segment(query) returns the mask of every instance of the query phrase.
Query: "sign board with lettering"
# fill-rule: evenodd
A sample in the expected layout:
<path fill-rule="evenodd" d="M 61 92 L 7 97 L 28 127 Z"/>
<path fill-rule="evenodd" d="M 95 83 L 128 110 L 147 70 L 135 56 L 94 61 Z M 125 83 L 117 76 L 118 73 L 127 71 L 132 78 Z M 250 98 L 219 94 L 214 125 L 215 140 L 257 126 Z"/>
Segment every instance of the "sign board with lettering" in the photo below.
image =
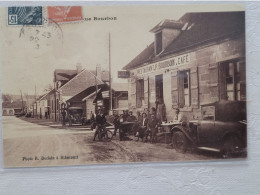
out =
<path fill-rule="evenodd" d="M 130 78 L 130 71 L 118 71 L 118 78 Z"/>
<path fill-rule="evenodd" d="M 136 72 L 137 75 L 153 72 L 160 70 L 166 69 L 169 68 L 177 67 L 183 65 L 189 64 L 190 62 L 190 53 L 186 54 L 185 54 L 171 58 L 161 61 L 147 65 L 143 67 L 137 69 Z"/>

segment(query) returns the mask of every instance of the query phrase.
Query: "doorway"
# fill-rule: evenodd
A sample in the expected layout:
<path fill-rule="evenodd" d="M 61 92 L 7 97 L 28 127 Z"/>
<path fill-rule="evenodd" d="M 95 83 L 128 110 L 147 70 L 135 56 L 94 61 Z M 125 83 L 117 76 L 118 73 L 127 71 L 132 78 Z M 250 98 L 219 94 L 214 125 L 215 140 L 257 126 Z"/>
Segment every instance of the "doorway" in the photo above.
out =
<path fill-rule="evenodd" d="M 157 99 L 162 101 L 164 100 L 163 95 L 163 74 L 159 74 L 161 75 L 156 75 L 155 77 L 156 93 L 156 97 L 159 98 Z"/>

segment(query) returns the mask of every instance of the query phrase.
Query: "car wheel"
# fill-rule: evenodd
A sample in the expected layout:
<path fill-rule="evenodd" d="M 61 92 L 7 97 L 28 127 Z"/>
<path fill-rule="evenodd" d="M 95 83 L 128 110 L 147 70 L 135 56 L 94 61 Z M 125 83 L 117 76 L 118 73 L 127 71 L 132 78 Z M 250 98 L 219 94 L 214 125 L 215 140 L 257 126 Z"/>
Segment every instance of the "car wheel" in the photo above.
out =
<path fill-rule="evenodd" d="M 173 148 L 178 152 L 186 153 L 185 152 L 187 151 L 188 145 L 188 140 L 184 134 L 185 133 L 183 133 L 179 131 L 173 133 L 172 142 Z"/>
<path fill-rule="evenodd" d="M 237 151 L 241 150 L 242 146 L 241 141 L 236 135 L 232 135 L 228 136 L 228 137 L 224 139 L 222 153 L 223 158 L 227 158 L 232 157 L 236 154 Z"/>

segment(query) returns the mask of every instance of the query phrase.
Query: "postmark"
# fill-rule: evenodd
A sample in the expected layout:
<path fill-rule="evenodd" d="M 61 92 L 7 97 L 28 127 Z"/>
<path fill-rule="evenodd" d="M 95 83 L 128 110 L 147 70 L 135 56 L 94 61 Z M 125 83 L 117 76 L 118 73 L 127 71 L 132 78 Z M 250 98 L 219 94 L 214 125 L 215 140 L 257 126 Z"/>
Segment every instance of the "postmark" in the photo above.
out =
<path fill-rule="evenodd" d="M 61 27 L 55 22 L 51 25 L 47 25 L 47 19 L 43 17 L 43 21 L 44 25 L 40 26 L 35 25 L 29 26 L 24 25 L 21 29 L 19 33 L 19 38 L 22 39 L 27 42 L 29 46 L 37 50 L 47 47 L 54 44 L 62 45 L 63 43 L 63 33 Z"/>
<path fill-rule="evenodd" d="M 82 8 L 81 6 L 48 6 L 47 9 L 48 19 L 49 17 L 49 23 L 55 23 L 53 22 L 60 23 L 65 23 L 72 22 L 83 21 Z"/>
<path fill-rule="evenodd" d="M 8 25 L 41 25 L 43 24 L 42 15 L 42 6 L 27 6 L 17 7 L 13 6 L 15 7 L 8 7 Z"/>

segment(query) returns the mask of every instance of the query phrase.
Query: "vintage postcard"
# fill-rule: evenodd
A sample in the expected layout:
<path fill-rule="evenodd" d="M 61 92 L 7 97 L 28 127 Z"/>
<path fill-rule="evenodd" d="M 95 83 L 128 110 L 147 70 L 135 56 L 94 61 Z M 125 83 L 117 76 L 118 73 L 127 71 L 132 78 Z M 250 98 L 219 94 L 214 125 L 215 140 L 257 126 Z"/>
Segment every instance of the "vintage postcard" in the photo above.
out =
<path fill-rule="evenodd" d="M 245 15 L 244 6 L 238 4 L 194 5 L 81 6 L 23 6 L 4 7 L 0 8 L 0 51 L 1 73 L 3 155 L 5 167 L 28 167 L 145 162 L 161 162 L 235 159 L 247 157 L 246 67 L 245 44 Z"/>

